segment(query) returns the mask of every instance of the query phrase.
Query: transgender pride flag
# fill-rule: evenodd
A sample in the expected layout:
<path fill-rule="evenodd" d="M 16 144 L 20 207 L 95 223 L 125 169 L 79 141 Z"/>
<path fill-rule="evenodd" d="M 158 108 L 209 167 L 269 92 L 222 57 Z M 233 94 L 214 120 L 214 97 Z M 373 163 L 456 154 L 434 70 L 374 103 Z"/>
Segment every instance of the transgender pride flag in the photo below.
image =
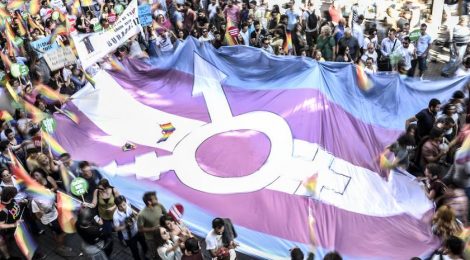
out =
<path fill-rule="evenodd" d="M 172 56 L 147 62 L 132 60 L 123 63 L 127 70 L 100 72 L 95 76 L 95 88 L 88 86 L 75 95 L 66 108 L 79 116 L 79 125 L 61 115 L 56 115 L 57 127 L 54 138 L 77 160 L 95 161 L 107 171 L 112 182 L 134 205 L 142 207 L 141 196 L 146 190 L 156 190 L 160 201 L 167 207 L 179 202 L 185 209 L 184 222 L 197 234 L 204 236 L 211 228 L 211 220 L 215 217 L 230 218 L 237 229 L 241 252 L 265 259 L 289 259 L 289 248 L 298 246 L 306 252 L 310 247 L 308 217 L 310 210 L 315 218 L 316 255 L 321 256 L 332 250 L 337 250 L 347 259 L 408 259 L 414 256 L 426 256 L 440 244 L 432 234 L 429 221 L 433 208 L 425 196 L 420 185 L 408 175 L 393 172 L 387 180 L 380 175 L 379 156 L 385 146 L 391 143 L 402 133 L 405 120 L 427 105 L 431 97 L 447 98 L 467 83 L 464 78 L 429 83 L 402 79 L 395 75 L 373 77 L 374 88 L 366 92 L 357 87 L 356 69 L 351 64 L 319 63 L 304 57 L 275 57 L 258 49 L 239 46 L 217 49 L 189 38 Z M 311 197 L 302 182 L 316 177 L 315 197 Z M 169 123 L 176 129 L 164 141 L 158 142 L 163 136 L 161 125 Z M 124 152 L 121 147 L 128 142 L 136 144 L 136 149 Z"/>

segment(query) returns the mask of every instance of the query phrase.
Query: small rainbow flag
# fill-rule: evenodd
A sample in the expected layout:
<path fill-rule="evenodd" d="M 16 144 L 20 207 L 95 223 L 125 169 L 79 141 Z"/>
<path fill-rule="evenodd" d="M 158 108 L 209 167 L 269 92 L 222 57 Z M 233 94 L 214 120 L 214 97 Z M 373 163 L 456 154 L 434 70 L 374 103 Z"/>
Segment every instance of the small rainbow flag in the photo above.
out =
<path fill-rule="evenodd" d="M 70 111 L 64 109 L 63 111 L 65 116 L 66 116 L 70 119 L 76 124 L 78 125 L 80 121 L 79 120 L 78 116 L 74 113 Z"/>
<path fill-rule="evenodd" d="M 10 17 L 10 13 L 3 7 L 0 7 L 0 17 L 5 18 Z"/>
<path fill-rule="evenodd" d="M 383 153 L 380 155 L 379 164 L 381 169 L 390 169 L 392 168 L 392 164 L 387 158 L 385 155 L 385 153 Z"/>
<path fill-rule="evenodd" d="M 84 71 L 85 78 L 86 78 L 88 82 L 89 80 L 90 85 L 91 83 L 93 87 L 94 87 L 96 83 L 93 78 L 94 77 L 92 77 L 87 73 Z"/>
<path fill-rule="evenodd" d="M 78 16 L 80 12 L 80 0 L 74 0 L 73 4 L 72 5 L 72 14 L 76 16 Z"/>
<path fill-rule="evenodd" d="M 5 110 L 0 110 L 0 119 L 5 121 L 7 122 L 13 120 L 13 118 L 9 112 Z"/>
<path fill-rule="evenodd" d="M 286 55 L 289 53 L 289 49 L 290 51 L 293 47 L 292 41 L 292 37 L 291 32 L 286 32 L 286 38 L 283 44 L 283 48 Z"/>
<path fill-rule="evenodd" d="M 31 28 L 41 30 L 39 31 L 43 33 L 44 32 L 38 25 L 31 17 L 32 16 L 28 16 L 27 21 L 28 19 L 28 23 Z"/>
<path fill-rule="evenodd" d="M 18 160 L 15 155 L 14 156 L 9 149 L 9 155 L 13 162 L 11 169 L 13 174 L 17 180 L 19 185 L 23 185 L 26 189 L 26 193 L 27 193 L 34 198 L 43 199 L 51 201 L 55 199 L 55 195 L 49 190 L 34 180 L 26 171 Z"/>
<path fill-rule="evenodd" d="M 117 60 L 114 56 L 111 56 L 110 59 L 110 64 L 113 70 L 119 71 L 123 71 L 124 69 L 121 63 L 118 61 Z"/>
<path fill-rule="evenodd" d="M 44 139 L 44 140 L 49 146 L 50 147 L 53 154 L 58 157 L 59 156 L 64 153 L 66 153 L 65 149 L 51 136 L 46 132 L 44 131 L 42 131 L 42 136 Z"/>
<path fill-rule="evenodd" d="M 5 85 L 6 88 L 8 92 L 12 98 L 15 102 L 19 102 L 20 100 L 20 99 L 17 93 L 16 92 L 12 87 L 8 81 L 7 81 Z"/>
<path fill-rule="evenodd" d="M 50 43 L 52 43 L 57 40 L 57 36 L 62 35 L 67 35 L 68 33 L 67 29 L 64 25 L 60 25 L 56 27 L 53 32 L 50 41 Z"/>
<path fill-rule="evenodd" d="M 18 15 L 17 18 L 16 22 L 19 35 L 21 36 L 25 36 L 27 33 L 26 25 L 25 25 L 24 21 L 23 21 L 21 16 Z"/>
<path fill-rule="evenodd" d="M 39 12 L 40 8 L 40 0 L 31 0 L 29 6 L 29 12 L 31 15 L 35 15 Z"/>
<path fill-rule="evenodd" d="M 360 63 L 356 65 L 357 83 L 359 87 L 360 88 L 364 91 L 369 91 L 372 87 L 372 83 L 369 79 L 363 68 L 363 66 L 362 62 L 358 62 Z"/>
<path fill-rule="evenodd" d="M 64 95 L 59 93 L 59 92 L 52 89 L 46 85 L 40 83 L 36 85 L 36 89 L 38 92 L 40 94 L 48 100 L 52 102 L 57 101 L 59 101 L 63 103 L 68 98 Z"/>
<path fill-rule="evenodd" d="M 15 39 L 15 34 L 12 28 L 10 23 L 7 22 L 5 25 L 5 30 L 6 38 L 11 41 Z"/>
<path fill-rule="evenodd" d="M 317 184 L 318 174 L 314 174 L 308 178 L 303 182 L 303 185 L 310 194 L 315 194 L 316 192 L 316 188 Z"/>
<path fill-rule="evenodd" d="M 61 177 L 63 182 L 63 184 L 67 192 L 70 193 L 70 185 L 71 181 L 69 173 L 67 169 L 64 165 L 61 165 L 60 168 Z"/>
<path fill-rule="evenodd" d="M 21 222 L 16 228 L 14 235 L 15 240 L 20 250 L 27 259 L 30 260 L 32 259 L 38 247 L 37 243 L 34 240 L 27 228 L 25 223 Z"/>
<path fill-rule="evenodd" d="M 470 256 L 470 227 L 467 227 L 462 230 L 462 232 L 457 236 L 460 238 L 465 242 L 464 256 L 466 257 Z M 469 258 L 465 258 L 463 259 L 467 259 Z"/>
<path fill-rule="evenodd" d="M 470 135 L 468 134 L 467 134 L 463 143 L 459 150 L 456 153 L 455 157 L 455 161 L 459 164 L 463 164 L 469 161 L 470 159 Z"/>
<path fill-rule="evenodd" d="M 161 124 L 160 126 L 162 129 L 162 134 L 163 136 L 156 142 L 158 143 L 166 141 L 172 134 L 176 129 L 175 128 L 171 123 Z"/>
<path fill-rule="evenodd" d="M 40 122 L 47 117 L 47 113 L 43 112 L 39 109 L 33 105 L 25 101 L 26 102 L 23 102 L 24 107 L 27 113 L 31 115 L 30 116 L 32 120 L 34 123 L 38 123 Z"/>
<path fill-rule="evenodd" d="M 75 214 L 72 212 L 80 208 L 80 203 L 71 197 L 61 192 L 57 192 L 58 219 L 58 221 L 63 231 L 70 234 L 76 232 L 75 226 L 76 218 Z"/>
<path fill-rule="evenodd" d="M 25 0 L 10 0 L 8 4 L 7 5 L 7 9 L 10 10 L 15 10 L 19 9 L 25 4 Z"/>

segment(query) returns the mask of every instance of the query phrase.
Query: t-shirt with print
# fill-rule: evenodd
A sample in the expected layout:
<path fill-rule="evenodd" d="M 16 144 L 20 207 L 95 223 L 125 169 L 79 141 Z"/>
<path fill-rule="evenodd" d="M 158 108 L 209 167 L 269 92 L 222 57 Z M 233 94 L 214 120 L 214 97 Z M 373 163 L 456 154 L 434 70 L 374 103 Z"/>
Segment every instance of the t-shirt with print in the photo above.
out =
<path fill-rule="evenodd" d="M 45 201 L 33 199 L 31 203 L 33 213 L 37 213 L 41 212 L 43 214 L 42 215 L 40 220 L 42 224 L 46 225 L 57 219 L 58 215 L 58 213 L 53 201 Z"/>
<path fill-rule="evenodd" d="M 0 223 L 11 224 L 15 223 L 16 221 L 20 219 L 22 208 L 19 203 L 18 204 L 15 200 L 11 200 L 13 201 L 6 205 L 4 209 L 0 211 Z M 1 232 L 4 232 L 8 234 L 13 234 L 15 229 L 11 228 L 12 229 L 5 229 Z"/>
<path fill-rule="evenodd" d="M 205 239 L 206 244 L 206 248 L 209 252 L 209 250 L 214 250 L 216 251 L 222 247 L 223 247 L 222 235 L 218 235 L 213 228 L 208 234 Z M 218 259 L 216 258 L 211 258 L 214 259 Z"/>

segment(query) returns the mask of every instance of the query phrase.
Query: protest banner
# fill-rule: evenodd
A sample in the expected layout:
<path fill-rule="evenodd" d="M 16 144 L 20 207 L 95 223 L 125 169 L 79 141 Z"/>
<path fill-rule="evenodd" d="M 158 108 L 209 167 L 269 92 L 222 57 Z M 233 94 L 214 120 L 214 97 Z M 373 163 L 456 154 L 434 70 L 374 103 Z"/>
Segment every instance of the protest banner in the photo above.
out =
<path fill-rule="evenodd" d="M 84 68 L 87 68 L 123 44 L 130 38 L 141 31 L 142 31 L 142 27 L 139 22 L 137 0 L 133 0 L 124 11 L 114 25 L 109 30 L 95 33 L 83 34 L 79 34 L 75 36 L 72 36 L 80 59 Z"/>
<path fill-rule="evenodd" d="M 76 58 L 71 48 L 70 47 L 66 47 L 50 51 L 44 54 L 44 58 L 49 67 L 51 71 L 55 71 L 56 70 L 75 63 L 77 59 Z"/>
<path fill-rule="evenodd" d="M 142 5 L 141 4 L 138 8 L 138 15 L 141 26 L 148 26 L 152 24 L 152 16 L 151 9 L 150 5 L 146 4 Z"/>
<path fill-rule="evenodd" d="M 43 54 L 51 50 L 54 50 L 60 47 L 59 46 L 56 42 L 51 43 L 51 35 L 50 35 L 30 43 L 32 47 L 33 48 L 39 57 L 39 58 L 43 56 Z"/>

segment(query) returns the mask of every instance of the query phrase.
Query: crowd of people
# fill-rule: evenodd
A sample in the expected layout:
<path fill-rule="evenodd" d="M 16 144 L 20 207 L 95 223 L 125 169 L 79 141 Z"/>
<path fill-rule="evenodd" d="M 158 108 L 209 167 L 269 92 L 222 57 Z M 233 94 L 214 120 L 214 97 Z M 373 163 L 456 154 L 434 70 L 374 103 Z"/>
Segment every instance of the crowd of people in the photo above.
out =
<path fill-rule="evenodd" d="M 199 241 L 184 224 L 159 203 L 155 192 L 146 192 L 142 198 L 146 206 L 139 212 L 129 204 L 124 196 L 103 177 L 93 163 L 85 161 L 74 161 L 69 154 L 54 155 L 42 136 L 42 130 L 22 102 L 27 102 L 44 114 L 63 113 L 60 106 L 68 100 L 52 101 L 37 91 L 36 86 L 45 85 L 57 93 L 70 96 L 85 86 L 99 69 L 112 69 L 112 59 L 141 58 L 167 55 L 189 36 L 217 47 L 231 45 L 247 45 L 277 55 L 308 56 L 320 62 L 329 61 L 362 63 L 366 72 L 393 71 L 410 76 L 422 77 L 427 68 L 430 50 L 435 39 L 429 35 L 430 17 L 408 1 L 400 1 L 388 6 L 381 12 L 378 5 L 364 5 L 363 1 L 308 1 L 301 4 L 290 1 L 280 6 L 254 0 L 151 1 L 153 22 L 144 28 L 144 32 L 133 37 L 115 51 L 87 69 L 82 68 L 78 59 L 75 64 L 51 71 L 40 50 L 33 48 L 33 42 L 52 35 L 59 46 L 74 46 L 71 35 L 108 30 L 116 21 L 129 0 L 82 1 L 90 4 L 80 6 L 79 1 L 55 1 L 41 0 L 36 12 L 26 4 L 0 7 L 1 47 L 0 79 L 4 90 L 15 102 L 16 109 L 12 119 L 0 117 L 0 176 L 1 180 L 0 251 L 4 259 L 12 259 L 9 248 L 15 228 L 24 221 L 34 235 L 51 232 L 57 245 L 56 253 L 62 256 L 70 256 L 78 254 L 64 244 L 66 234 L 58 220 L 57 206 L 54 201 L 42 200 L 28 194 L 11 169 L 17 159 L 36 182 L 53 192 L 68 192 L 62 173 L 64 169 L 72 176 L 84 178 L 88 184 L 88 192 L 81 198 L 82 206 L 77 213 L 76 230 L 82 239 L 82 252 L 93 259 L 107 259 L 113 252 L 113 237 L 117 236 L 129 249 L 134 259 L 203 259 L 204 250 L 211 259 L 235 259 L 236 236 L 229 219 L 215 218 L 205 240 L 206 248 L 201 248 Z M 435 252 L 451 259 L 463 258 L 463 240 L 458 237 L 469 221 L 468 198 L 470 194 L 470 173 L 465 159 L 459 160 L 458 152 L 470 130 L 464 91 L 457 91 L 446 105 L 441 106 L 439 99 L 430 100 L 429 106 L 406 121 L 406 133 L 385 151 L 396 156 L 390 168 L 406 170 L 416 175 L 423 183 L 429 198 L 435 202 L 438 209 L 432 223 L 434 233 L 442 239 L 442 246 Z M 470 67 L 470 58 L 466 57 L 470 40 L 470 31 L 466 16 L 462 16 L 454 27 L 442 27 L 449 35 L 442 44 L 453 49 L 461 68 L 452 73 L 458 75 L 466 74 Z M 292 259 L 304 259 L 303 253 L 297 248 L 291 251 Z M 342 259 L 338 252 L 331 252 L 323 259 Z M 25 65 L 29 70 L 19 75 L 15 71 L 18 65 Z M 45 257 L 39 247 L 34 258 L 41 259 Z M 420 33 L 411 38 L 410 30 L 418 28 Z M 371 18 L 369 12 L 372 7 L 377 15 Z M 62 25 L 67 31 L 58 32 Z M 451 13 L 446 9 L 444 18 Z"/>

